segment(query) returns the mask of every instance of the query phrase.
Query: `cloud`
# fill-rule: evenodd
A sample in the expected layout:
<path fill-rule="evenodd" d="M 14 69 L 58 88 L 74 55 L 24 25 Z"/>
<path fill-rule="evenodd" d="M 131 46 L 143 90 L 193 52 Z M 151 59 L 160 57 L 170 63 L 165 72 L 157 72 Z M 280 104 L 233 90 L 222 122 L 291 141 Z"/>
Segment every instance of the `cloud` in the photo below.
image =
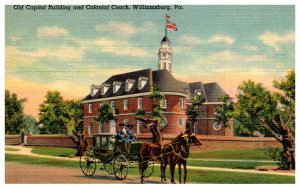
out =
<path fill-rule="evenodd" d="M 271 47 L 276 51 L 280 51 L 280 47 L 282 44 L 289 43 L 294 43 L 295 41 L 295 33 L 292 31 L 289 32 L 284 35 L 280 35 L 274 32 L 266 31 L 265 33 L 259 36 L 259 40 L 264 44 Z"/>
<path fill-rule="evenodd" d="M 58 47 L 60 48 L 52 49 L 43 48 L 30 52 L 25 53 L 29 55 L 32 57 L 38 58 L 47 57 L 53 57 L 61 59 L 80 59 L 84 56 L 84 52 L 82 49 L 78 49 L 70 47 Z"/>
<path fill-rule="evenodd" d="M 131 44 L 127 41 L 117 41 L 117 42 L 106 38 L 102 38 L 93 41 L 94 44 L 101 47 L 101 51 L 107 53 L 118 56 L 122 56 L 139 57 L 148 57 L 150 56 L 149 52 L 141 48 L 136 47 L 132 44 Z"/>
<path fill-rule="evenodd" d="M 263 62 L 267 60 L 267 56 L 265 55 L 254 55 L 256 54 L 247 55 L 239 54 L 239 53 L 226 50 L 226 51 L 217 52 L 217 53 L 207 56 L 203 56 L 199 59 L 198 64 L 219 64 L 217 63 L 223 64 L 227 63 L 231 64 L 234 63 L 238 63 L 242 64 L 244 63 Z"/>
<path fill-rule="evenodd" d="M 37 29 L 37 36 L 40 37 L 55 37 L 68 36 L 69 34 L 69 33 L 66 29 L 58 27 L 59 26 L 53 26 L 49 27 L 41 27 Z"/>
<path fill-rule="evenodd" d="M 180 45 L 195 46 L 196 46 L 202 43 L 202 40 L 199 38 L 195 37 L 191 35 L 182 35 L 179 39 L 178 41 L 180 42 Z"/>
<path fill-rule="evenodd" d="M 213 43 L 211 44 L 218 43 L 224 43 L 228 45 L 232 45 L 235 41 L 234 38 L 229 35 L 223 35 L 217 34 L 212 36 L 208 39 L 208 43 Z"/>
<path fill-rule="evenodd" d="M 115 36 L 119 36 L 123 37 L 127 36 L 129 37 L 136 33 L 141 31 L 141 29 L 139 28 L 134 27 L 131 22 L 118 22 L 110 21 L 109 23 L 103 24 L 97 24 L 95 27 L 96 31 L 98 32 L 102 32 L 112 34 Z"/>
<path fill-rule="evenodd" d="M 259 47 L 254 45 L 245 45 L 247 46 L 243 46 L 242 48 L 247 51 L 255 52 L 259 51 Z"/>
<path fill-rule="evenodd" d="M 6 46 L 5 49 L 5 63 L 6 69 L 10 69 L 22 66 L 28 66 L 32 65 L 35 61 L 27 54 L 21 51 L 21 50 L 14 46 Z"/>

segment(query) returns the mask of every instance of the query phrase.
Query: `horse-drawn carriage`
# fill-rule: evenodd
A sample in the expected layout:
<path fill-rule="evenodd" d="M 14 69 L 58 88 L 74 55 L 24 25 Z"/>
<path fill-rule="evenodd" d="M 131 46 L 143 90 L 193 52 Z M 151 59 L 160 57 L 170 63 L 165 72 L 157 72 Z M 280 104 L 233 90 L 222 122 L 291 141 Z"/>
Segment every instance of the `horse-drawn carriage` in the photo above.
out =
<path fill-rule="evenodd" d="M 97 134 L 93 136 L 93 146 L 86 150 L 80 158 L 80 166 L 83 173 L 87 176 L 92 176 L 95 172 L 97 168 L 97 163 L 102 163 L 103 167 L 98 168 L 103 169 L 110 174 L 114 174 L 117 179 L 122 180 L 126 178 L 128 173 L 128 169 L 134 167 L 139 168 L 139 160 L 140 150 L 142 146 L 143 142 L 133 142 L 129 144 L 129 148 L 126 150 L 123 143 L 113 134 L 107 133 L 106 134 L 102 133 L 103 134 Z M 143 176 L 147 178 L 152 175 L 154 168 L 154 161 L 149 161 L 146 171 L 144 171 Z"/>

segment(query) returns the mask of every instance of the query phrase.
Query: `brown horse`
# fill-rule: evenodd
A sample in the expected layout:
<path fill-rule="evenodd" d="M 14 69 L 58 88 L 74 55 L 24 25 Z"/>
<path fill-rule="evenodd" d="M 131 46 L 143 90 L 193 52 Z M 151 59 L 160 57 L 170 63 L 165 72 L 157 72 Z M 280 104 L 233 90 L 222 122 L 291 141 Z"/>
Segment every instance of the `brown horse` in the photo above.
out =
<path fill-rule="evenodd" d="M 179 181 L 181 184 L 181 165 L 183 165 L 184 173 L 184 183 L 188 182 L 187 181 L 187 171 L 186 167 L 187 163 L 187 160 L 189 156 L 189 148 L 191 147 L 188 147 L 186 152 L 183 152 L 181 155 L 181 156 L 178 161 Z M 188 139 L 189 145 L 189 146 L 193 144 L 197 146 L 203 145 L 201 143 L 196 137 L 194 133 L 190 133 L 189 131 L 186 131 L 185 136 L 186 134 Z"/>
<path fill-rule="evenodd" d="M 148 161 L 153 160 L 154 160 L 160 163 L 161 173 L 161 181 L 166 181 L 165 170 L 166 170 L 166 166 L 169 165 L 170 167 L 171 179 L 171 183 L 175 183 L 174 179 L 174 175 L 175 167 L 180 158 L 182 153 L 188 151 L 187 149 L 189 146 L 188 138 L 182 134 L 179 135 L 173 139 L 171 143 L 161 146 L 155 144 L 145 143 L 142 146 L 140 152 L 140 161 L 141 179 L 141 183 L 143 183 L 144 171 L 147 169 L 148 165 Z"/>
<path fill-rule="evenodd" d="M 159 124 L 159 123 L 158 119 L 143 118 L 137 117 L 136 118 L 136 119 L 143 122 L 143 127 L 146 128 L 150 128 L 150 130 L 153 136 L 152 141 L 152 143 L 154 143 L 158 145 L 161 145 L 162 141 L 162 137 L 161 132 L 162 130 Z"/>

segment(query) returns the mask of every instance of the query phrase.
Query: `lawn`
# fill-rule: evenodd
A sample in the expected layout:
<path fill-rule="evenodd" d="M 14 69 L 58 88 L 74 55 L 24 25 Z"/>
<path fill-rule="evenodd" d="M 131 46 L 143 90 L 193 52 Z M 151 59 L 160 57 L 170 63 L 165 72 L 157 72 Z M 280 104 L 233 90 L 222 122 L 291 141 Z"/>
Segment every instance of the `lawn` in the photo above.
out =
<path fill-rule="evenodd" d="M 249 149 L 245 150 L 228 150 L 208 151 L 199 151 L 191 152 L 191 156 L 192 158 L 203 159 L 230 159 L 249 160 L 271 160 L 271 158 L 266 155 L 267 149 Z"/>
<path fill-rule="evenodd" d="M 258 166 L 271 165 L 275 165 L 276 167 L 276 163 L 274 162 L 252 162 L 248 161 L 244 162 L 238 161 L 215 161 L 197 160 L 190 160 L 192 159 L 188 160 L 188 165 L 190 166 L 209 167 L 229 168 L 236 169 L 256 169 L 254 168 Z"/>
<path fill-rule="evenodd" d="M 5 151 L 20 151 L 20 149 L 14 148 L 5 148 Z"/>
<path fill-rule="evenodd" d="M 56 156 L 69 157 L 73 157 L 76 153 L 76 149 L 72 148 L 54 147 L 36 146 L 31 146 L 32 150 L 32 153 L 44 155 Z"/>
<path fill-rule="evenodd" d="M 285 176 L 265 174 L 256 174 L 250 173 L 232 172 L 214 171 L 196 170 L 188 170 L 188 183 L 196 183 L 219 184 L 253 184 L 251 183 L 260 184 L 280 183 L 287 184 L 295 184 L 295 177 L 289 176 Z M 55 159 L 45 158 L 40 158 L 29 156 L 16 155 L 6 154 L 5 159 L 6 162 L 18 162 L 26 164 L 42 165 L 46 166 L 65 167 L 70 167 L 77 168 L 80 170 L 78 161 L 68 161 Z M 139 175 L 138 168 L 130 168 L 129 175 Z M 153 176 L 160 177 L 160 171 L 159 167 L 155 167 L 154 171 Z M 169 169 L 167 169 L 167 176 L 169 176 Z M 95 175 L 100 175 L 96 171 Z M 177 172 L 175 178 L 177 181 Z M 100 166 L 98 163 L 98 169 Z"/>

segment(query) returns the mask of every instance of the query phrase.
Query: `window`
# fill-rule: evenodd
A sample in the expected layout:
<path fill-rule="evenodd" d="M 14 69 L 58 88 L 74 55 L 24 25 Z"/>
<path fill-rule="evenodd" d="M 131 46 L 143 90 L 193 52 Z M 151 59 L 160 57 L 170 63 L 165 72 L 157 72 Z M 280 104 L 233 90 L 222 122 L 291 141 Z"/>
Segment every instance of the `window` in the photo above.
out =
<path fill-rule="evenodd" d="M 144 77 L 139 77 L 138 82 L 138 90 L 139 90 L 143 89 L 146 84 L 148 80 L 148 78 Z"/>
<path fill-rule="evenodd" d="M 142 98 L 138 98 L 138 109 L 142 109 L 143 105 L 143 101 Z"/>
<path fill-rule="evenodd" d="M 182 127 L 184 123 L 184 121 L 181 117 L 178 121 L 179 128 L 180 127 Z"/>
<path fill-rule="evenodd" d="M 220 130 L 222 127 L 222 125 L 217 122 L 216 121 L 213 125 L 213 129 L 216 130 Z"/>
<path fill-rule="evenodd" d="M 161 123 L 162 128 L 165 128 L 167 126 L 168 122 L 165 116 L 163 116 Z"/>
<path fill-rule="evenodd" d="M 163 65 L 163 69 L 166 69 L 166 62 L 164 62 Z"/>
<path fill-rule="evenodd" d="M 101 108 L 103 105 L 101 101 L 99 104 L 99 108 Z"/>
<path fill-rule="evenodd" d="M 125 119 L 124 120 L 124 124 L 128 124 L 129 120 L 127 118 Z"/>
<path fill-rule="evenodd" d="M 111 105 L 115 110 L 116 106 L 116 102 L 115 101 L 111 101 Z"/>
<path fill-rule="evenodd" d="M 118 91 L 120 88 L 122 83 L 120 82 L 115 81 L 113 84 L 113 93 L 119 92 Z"/>
<path fill-rule="evenodd" d="M 102 84 L 100 88 L 101 94 L 101 95 L 105 95 L 105 94 L 109 88 L 109 85 L 107 84 Z"/>
<path fill-rule="evenodd" d="M 163 99 L 162 104 L 162 108 L 167 108 L 167 99 Z"/>
<path fill-rule="evenodd" d="M 94 105 L 90 104 L 88 106 L 89 113 L 92 113 L 93 111 L 93 106 Z"/>
<path fill-rule="evenodd" d="M 143 129 L 143 122 L 142 122 L 138 120 L 137 123 L 137 131 L 138 135 L 140 133 L 142 133 Z"/>
<path fill-rule="evenodd" d="M 111 133 L 115 134 L 116 132 L 116 121 L 114 120 L 110 120 L 109 124 L 110 130 L 109 128 L 110 132 Z"/>
<path fill-rule="evenodd" d="M 124 99 L 124 110 L 128 110 L 128 106 L 129 104 L 128 99 Z"/>
<path fill-rule="evenodd" d="M 179 108 L 182 109 L 183 109 L 183 98 L 179 98 Z"/>
<path fill-rule="evenodd" d="M 125 90 L 126 92 L 130 91 L 130 90 L 132 87 L 135 81 L 136 80 L 131 79 L 127 79 L 125 83 Z"/>
<path fill-rule="evenodd" d="M 101 121 L 99 124 L 99 133 L 103 133 L 104 131 L 104 125 Z"/>
<path fill-rule="evenodd" d="M 214 115 L 216 116 L 221 115 L 217 112 L 218 106 L 219 105 L 215 105 L 214 108 Z"/>
<path fill-rule="evenodd" d="M 88 129 L 88 134 L 91 134 L 93 131 L 93 125 L 91 124 L 89 124 Z"/>
<path fill-rule="evenodd" d="M 162 53 L 162 57 L 166 57 L 166 53 Z"/>

